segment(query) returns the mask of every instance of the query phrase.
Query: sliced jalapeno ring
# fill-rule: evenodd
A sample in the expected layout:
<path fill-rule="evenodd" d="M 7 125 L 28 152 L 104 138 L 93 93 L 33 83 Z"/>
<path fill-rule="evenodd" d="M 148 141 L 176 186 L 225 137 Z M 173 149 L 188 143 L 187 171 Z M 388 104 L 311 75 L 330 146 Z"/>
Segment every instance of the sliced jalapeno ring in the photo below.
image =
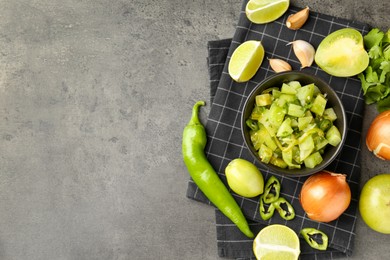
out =
<path fill-rule="evenodd" d="M 283 197 L 279 197 L 277 200 L 272 203 L 277 211 L 282 218 L 286 220 L 290 220 L 294 219 L 295 215 L 295 213 L 294 209 L 290 203 L 284 198 Z"/>
<path fill-rule="evenodd" d="M 328 245 L 328 236 L 323 232 L 314 228 L 305 228 L 300 231 L 300 233 L 308 244 L 313 248 L 319 250 L 326 250 Z"/>
<path fill-rule="evenodd" d="M 255 131 L 259 130 L 259 127 L 256 121 L 251 119 L 247 119 L 246 121 L 246 125 L 252 130 Z"/>
<path fill-rule="evenodd" d="M 275 208 L 273 204 L 266 204 L 263 199 L 263 194 L 260 198 L 260 215 L 263 220 L 267 220 L 271 218 L 273 216 Z"/>
<path fill-rule="evenodd" d="M 281 187 L 280 181 L 275 177 L 273 176 L 271 176 L 267 181 L 266 183 L 264 192 L 263 199 L 265 203 L 269 204 L 275 201 L 279 198 Z"/>

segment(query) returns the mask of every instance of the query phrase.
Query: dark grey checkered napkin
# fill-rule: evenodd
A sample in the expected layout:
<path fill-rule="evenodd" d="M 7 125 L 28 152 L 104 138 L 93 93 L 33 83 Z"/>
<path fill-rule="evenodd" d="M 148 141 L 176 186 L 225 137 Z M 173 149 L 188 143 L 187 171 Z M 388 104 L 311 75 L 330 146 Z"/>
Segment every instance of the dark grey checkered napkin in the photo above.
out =
<path fill-rule="evenodd" d="M 262 41 L 266 52 L 266 58 L 279 58 L 286 60 L 291 64 L 294 70 L 300 70 L 300 64 L 289 46 L 285 45 L 291 41 L 300 39 L 308 41 L 316 48 L 324 37 L 335 30 L 347 27 L 355 28 L 364 34 L 369 32 L 370 26 L 322 14 L 311 12 L 308 22 L 298 31 L 291 31 L 285 27 L 285 20 L 288 15 L 297 11 L 296 7 L 290 7 L 289 11 L 277 21 L 264 25 L 253 24 L 248 21 L 244 12 L 245 0 L 243 6 L 235 34 L 232 40 L 213 41 L 208 43 L 209 53 L 208 62 L 210 75 L 211 97 L 212 104 L 206 126 L 208 141 L 205 151 L 210 162 L 226 184 L 224 169 L 231 160 L 240 157 L 255 163 L 244 144 L 240 130 L 240 116 L 246 98 L 256 85 L 267 77 L 273 74 L 267 59 L 265 59 L 258 73 L 248 83 L 237 83 L 231 80 L 227 72 L 227 64 L 234 49 L 244 41 L 253 39 Z M 280 223 L 290 227 L 298 233 L 303 227 L 315 227 L 325 232 L 329 237 L 329 249 L 325 252 L 316 251 L 307 246 L 305 242 L 301 239 L 301 259 L 311 259 L 315 256 L 319 259 L 329 259 L 352 255 L 355 234 L 354 232 L 357 215 L 357 201 L 359 189 L 360 173 L 361 130 L 363 117 L 364 103 L 361 90 L 360 82 L 356 77 L 350 78 L 339 78 L 330 76 L 314 65 L 302 70 L 308 73 L 315 74 L 330 83 L 343 102 L 347 116 L 348 128 L 346 141 L 343 150 L 337 158 L 327 169 L 336 172 L 345 173 L 352 191 L 352 201 L 348 209 L 339 219 L 329 223 L 319 223 L 308 219 L 300 205 L 298 198 L 301 187 L 307 177 L 295 178 L 277 176 L 282 183 L 282 195 L 291 202 L 296 212 L 295 220 L 287 221 L 283 220 L 276 214 L 268 221 L 263 221 L 260 216 L 258 198 L 249 199 L 233 194 L 251 225 L 252 230 L 256 233 L 263 227 L 270 224 Z M 252 245 L 253 241 L 247 238 L 222 214 L 216 209 L 218 253 L 221 257 L 248 259 L 253 258 Z M 209 203 L 197 186 L 190 180 L 188 184 L 187 197 L 205 203 Z M 266 179 L 272 174 L 267 168 L 258 165 Z"/>

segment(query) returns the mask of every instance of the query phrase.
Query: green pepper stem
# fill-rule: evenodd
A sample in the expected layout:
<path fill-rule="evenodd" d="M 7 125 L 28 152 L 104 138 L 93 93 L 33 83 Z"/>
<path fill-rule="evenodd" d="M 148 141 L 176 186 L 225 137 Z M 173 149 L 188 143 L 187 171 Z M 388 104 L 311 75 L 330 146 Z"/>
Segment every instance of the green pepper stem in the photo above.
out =
<path fill-rule="evenodd" d="M 188 124 L 189 125 L 197 125 L 201 124 L 200 120 L 198 115 L 200 106 L 204 106 L 205 104 L 205 102 L 203 101 L 197 101 L 193 107 L 192 111 L 192 115 L 190 120 Z"/>

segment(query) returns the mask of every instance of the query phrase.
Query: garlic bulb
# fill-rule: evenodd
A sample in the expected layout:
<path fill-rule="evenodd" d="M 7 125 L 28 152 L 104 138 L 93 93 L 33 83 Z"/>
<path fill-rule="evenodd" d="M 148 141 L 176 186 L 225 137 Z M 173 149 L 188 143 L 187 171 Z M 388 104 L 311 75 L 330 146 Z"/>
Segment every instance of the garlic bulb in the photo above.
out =
<path fill-rule="evenodd" d="M 292 69 L 291 65 L 285 61 L 280 59 L 269 59 L 269 63 L 271 68 L 276 72 L 291 71 Z"/>
<path fill-rule="evenodd" d="M 314 47 L 309 43 L 303 40 L 296 40 L 287 44 L 288 45 L 292 44 L 294 53 L 300 62 L 301 64 L 301 68 L 310 67 L 314 61 L 315 51 Z"/>

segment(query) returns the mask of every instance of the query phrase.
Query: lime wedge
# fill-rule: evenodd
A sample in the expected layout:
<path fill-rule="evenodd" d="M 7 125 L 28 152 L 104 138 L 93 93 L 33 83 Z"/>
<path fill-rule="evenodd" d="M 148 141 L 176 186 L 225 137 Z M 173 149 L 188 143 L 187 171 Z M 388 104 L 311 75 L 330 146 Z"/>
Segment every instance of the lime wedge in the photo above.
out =
<path fill-rule="evenodd" d="M 264 48 L 260 41 L 250 40 L 243 43 L 236 48 L 233 53 L 229 62 L 228 69 L 229 74 L 232 78 L 234 80 L 238 82 L 243 82 L 247 81 L 253 77 L 256 73 L 260 66 L 264 58 L 264 52 L 265 54 Z"/>
<path fill-rule="evenodd" d="M 251 0 L 247 3 L 245 12 L 249 20 L 254 23 L 259 24 L 263 24 L 268 23 L 274 21 L 282 16 L 287 10 L 289 6 L 290 0 Z"/>
<path fill-rule="evenodd" d="M 292 229 L 286 226 L 278 224 L 274 224 L 266 227 L 262 229 L 254 239 L 253 247 L 254 253 L 257 259 L 266 260 L 270 259 L 287 260 L 294 260 L 298 259 L 300 252 L 300 244 L 298 236 Z"/>

